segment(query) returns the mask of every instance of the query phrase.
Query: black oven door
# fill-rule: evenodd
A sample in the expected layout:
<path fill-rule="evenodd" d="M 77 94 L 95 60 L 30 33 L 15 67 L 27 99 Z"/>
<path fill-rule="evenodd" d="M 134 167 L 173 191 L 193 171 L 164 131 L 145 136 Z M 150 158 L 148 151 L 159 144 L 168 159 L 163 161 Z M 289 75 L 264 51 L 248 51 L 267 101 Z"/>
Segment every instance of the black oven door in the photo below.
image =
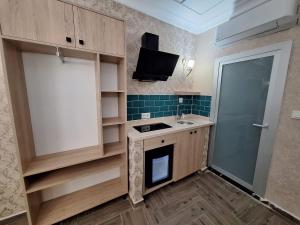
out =
<path fill-rule="evenodd" d="M 147 188 L 151 188 L 155 186 L 166 182 L 171 180 L 173 175 L 173 157 L 174 145 L 169 145 L 163 147 L 151 150 L 146 151 L 145 154 L 145 185 Z"/>

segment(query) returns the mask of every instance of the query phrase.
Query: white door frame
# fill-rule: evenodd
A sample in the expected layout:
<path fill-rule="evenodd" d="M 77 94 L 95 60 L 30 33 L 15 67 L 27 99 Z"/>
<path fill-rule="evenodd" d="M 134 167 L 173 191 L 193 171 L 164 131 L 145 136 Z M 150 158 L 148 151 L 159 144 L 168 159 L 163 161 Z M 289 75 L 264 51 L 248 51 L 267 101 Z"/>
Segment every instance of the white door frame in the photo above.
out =
<path fill-rule="evenodd" d="M 260 48 L 240 53 L 219 58 L 215 60 L 214 73 L 213 92 L 210 119 L 216 123 L 217 123 L 220 89 L 221 85 L 223 65 L 255 59 L 270 56 L 274 56 L 274 58 L 269 87 L 263 124 L 269 124 L 269 129 L 262 129 L 261 137 L 259 145 L 257 162 L 256 165 L 253 185 L 250 185 L 238 178 L 212 164 L 212 160 L 214 148 L 215 130 L 216 125 L 213 127 L 210 141 L 209 162 L 209 166 L 215 169 L 259 195 L 259 196 L 264 197 L 265 193 L 269 171 L 273 150 L 273 146 L 279 121 L 282 102 L 286 80 L 288 72 L 288 68 L 292 46 L 292 40 L 283 42 Z"/>

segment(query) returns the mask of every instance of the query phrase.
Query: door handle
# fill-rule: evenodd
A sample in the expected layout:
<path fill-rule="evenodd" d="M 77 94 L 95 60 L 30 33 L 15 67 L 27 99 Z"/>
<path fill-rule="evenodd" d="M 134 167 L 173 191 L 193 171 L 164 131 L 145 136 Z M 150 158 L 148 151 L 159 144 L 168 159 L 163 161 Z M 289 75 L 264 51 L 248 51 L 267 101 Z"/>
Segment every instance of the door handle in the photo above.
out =
<path fill-rule="evenodd" d="M 270 126 L 267 124 L 253 124 L 254 127 L 263 128 L 267 128 Z"/>

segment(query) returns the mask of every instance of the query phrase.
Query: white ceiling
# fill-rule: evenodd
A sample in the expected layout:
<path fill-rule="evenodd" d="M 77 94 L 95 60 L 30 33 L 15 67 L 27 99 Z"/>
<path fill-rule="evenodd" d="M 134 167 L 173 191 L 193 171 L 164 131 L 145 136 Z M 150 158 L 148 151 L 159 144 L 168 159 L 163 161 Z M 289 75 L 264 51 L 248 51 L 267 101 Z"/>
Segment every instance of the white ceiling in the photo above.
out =
<path fill-rule="evenodd" d="M 116 1 L 125 5 L 170 24 L 196 34 L 200 34 L 225 22 L 235 16 L 270 0 L 116 0 Z"/>

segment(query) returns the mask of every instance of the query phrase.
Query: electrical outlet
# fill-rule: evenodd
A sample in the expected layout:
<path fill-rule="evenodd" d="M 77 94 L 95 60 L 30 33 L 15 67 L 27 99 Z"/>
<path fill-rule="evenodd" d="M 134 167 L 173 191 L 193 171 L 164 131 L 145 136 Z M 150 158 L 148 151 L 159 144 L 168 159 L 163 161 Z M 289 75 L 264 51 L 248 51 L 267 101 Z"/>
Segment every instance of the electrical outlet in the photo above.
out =
<path fill-rule="evenodd" d="M 292 113 L 291 118 L 294 119 L 300 119 L 300 111 L 297 111 L 296 110 L 292 111 Z"/>
<path fill-rule="evenodd" d="M 183 98 L 179 98 L 179 103 L 183 103 Z"/>
<path fill-rule="evenodd" d="M 151 115 L 150 113 L 142 113 L 141 116 L 142 119 L 150 119 Z"/>

